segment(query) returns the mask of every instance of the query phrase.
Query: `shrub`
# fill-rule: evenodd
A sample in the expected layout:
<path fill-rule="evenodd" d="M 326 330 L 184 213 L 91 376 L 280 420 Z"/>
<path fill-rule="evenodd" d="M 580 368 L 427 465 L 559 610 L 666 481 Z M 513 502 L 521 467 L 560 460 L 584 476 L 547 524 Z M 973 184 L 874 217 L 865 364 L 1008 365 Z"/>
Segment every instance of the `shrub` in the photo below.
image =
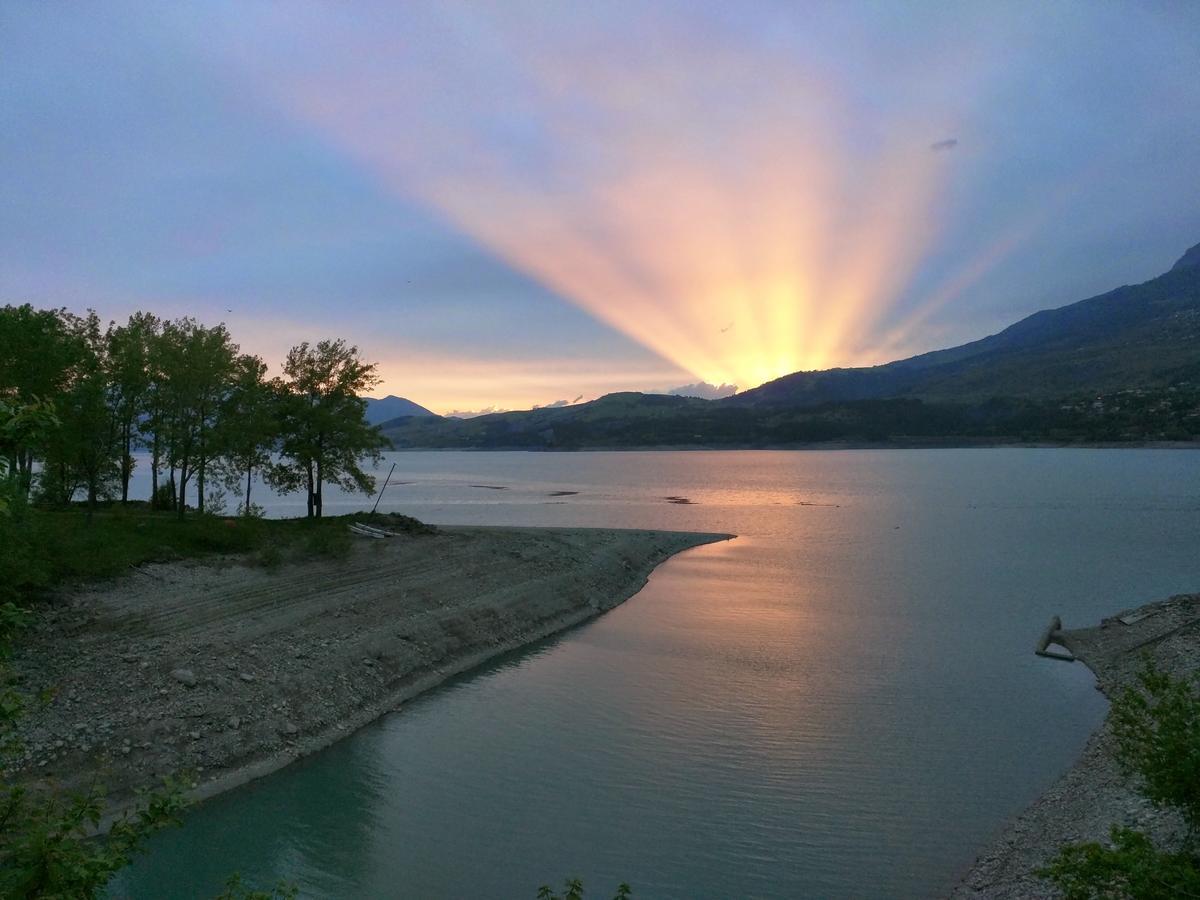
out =
<path fill-rule="evenodd" d="M 1114 825 L 1110 833 L 1111 847 L 1092 842 L 1068 845 L 1038 874 L 1052 881 L 1068 900 L 1105 900 L 1124 896 L 1136 900 L 1174 900 L 1181 897 L 1200 897 L 1200 846 L 1196 840 L 1200 827 L 1200 693 L 1193 684 L 1158 671 L 1147 661 L 1135 688 L 1129 688 L 1114 700 L 1110 717 L 1117 761 L 1123 772 L 1136 779 L 1144 794 L 1157 805 L 1177 810 L 1189 829 L 1182 847 L 1171 851 L 1156 847 L 1150 837 L 1139 831 Z"/>
<path fill-rule="evenodd" d="M 1148 662 L 1139 676 L 1139 689 L 1128 689 L 1112 706 L 1112 728 L 1117 744 L 1117 759 L 1124 773 L 1138 778 L 1147 797 L 1160 806 L 1168 806 L 1178 810 L 1193 833 L 1200 829 L 1200 694 L 1194 685 L 1185 680 L 1177 680 L 1157 671 Z"/>

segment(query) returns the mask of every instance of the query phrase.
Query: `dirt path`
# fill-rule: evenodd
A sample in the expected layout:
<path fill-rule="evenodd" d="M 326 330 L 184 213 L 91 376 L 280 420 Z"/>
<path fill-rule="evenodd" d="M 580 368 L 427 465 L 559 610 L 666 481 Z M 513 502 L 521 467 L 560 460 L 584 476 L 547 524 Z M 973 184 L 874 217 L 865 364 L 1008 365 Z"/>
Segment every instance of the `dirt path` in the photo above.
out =
<path fill-rule="evenodd" d="M 235 561 L 148 565 L 117 582 L 73 594 L 43 613 L 13 662 L 27 689 L 49 692 L 54 699 L 26 719 L 23 770 L 31 779 L 81 787 L 100 777 L 118 802 L 166 773 L 194 771 L 201 798 L 219 792 L 329 744 L 414 695 L 489 658 L 562 630 L 617 605 L 638 591 L 656 565 L 680 550 L 731 537 L 727 535 L 595 529 L 445 528 L 437 534 L 357 541 L 351 556 L 267 570 Z"/>
<path fill-rule="evenodd" d="M 1140 829 L 1169 844 L 1182 836 L 1182 823 L 1174 814 L 1156 808 L 1139 794 L 1134 784 L 1119 773 L 1111 751 L 1111 737 L 1106 723 L 1091 737 L 1078 763 L 1016 820 L 981 856 L 951 895 L 952 900 L 987 898 L 994 900 L 1037 900 L 1062 896 L 1032 871 L 1048 862 L 1064 842 L 1107 841 L 1112 823 Z M 1115 615 L 1095 627 L 1061 632 L 1061 643 L 1095 672 L 1098 686 L 1109 698 L 1133 684 L 1146 654 L 1157 668 L 1178 677 L 1200 675 L 1200 594 L 1182 595 Z"/>

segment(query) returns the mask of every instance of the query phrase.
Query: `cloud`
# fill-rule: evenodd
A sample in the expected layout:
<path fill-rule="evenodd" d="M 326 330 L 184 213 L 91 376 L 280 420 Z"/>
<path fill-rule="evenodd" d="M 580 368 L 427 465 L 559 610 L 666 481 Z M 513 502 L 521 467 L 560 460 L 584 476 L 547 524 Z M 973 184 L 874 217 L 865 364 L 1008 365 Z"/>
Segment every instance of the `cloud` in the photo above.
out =
<path fill-rule="evenodd" d="M 443 414 L 449 418 L 468 419 L 480 416 L 511 411 L 510 409 L 494 406 L 490 406 L 475 410 L 452 410 Z"/>
<path fill-rule="evenodd" d="M 668 389 L 664 393 L 670 395 L 696 397 L 704 399 L 716 399 L 731 396 L 737 392 L 737 385 L 723 383 L 719 385 L 714 385 L 704 381 Z"/>
<path fill-rule="evenodd" d="M 576 397 L 572 400 L 561 399 L 547 404 L 539 405 L 534 405 L 532 409 L 540 409 L 559 408 L 569 406 L 578 403 L 584 398 L 582 394 Z"/>
<path fill-rule="evenodd" d="M 949 138 L 947 139 L 940 140 L 930 145 L 930 150 L 934 152 L 942 152 L 954 149 L 959 143 L 956 138 Z"/>

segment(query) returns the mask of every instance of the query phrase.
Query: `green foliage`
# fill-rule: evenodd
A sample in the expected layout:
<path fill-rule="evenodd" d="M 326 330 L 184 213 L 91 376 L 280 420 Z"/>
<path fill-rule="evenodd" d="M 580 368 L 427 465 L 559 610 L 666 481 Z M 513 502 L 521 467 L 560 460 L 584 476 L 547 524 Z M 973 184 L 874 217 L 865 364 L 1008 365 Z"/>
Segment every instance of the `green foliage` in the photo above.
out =
<path fill-rule="evenodd" d="M 556 894 L 549 885 L 541 885 L 537 892 L 537 900 L 583 900 L 584 890 L 582 880 L 578 878 L 569 878 L 565 880 L 562 894 Z M 627 900 L 632 897 L 632 889 L 627 883 L 620 883 L 613 900 Z"/>
<path fill-rule="evenodd" d="M 214 900 L 294 900 L 298 895 L 298 887 L 284 882 L 280 882 L 268 891 L 249 889 L 244 886 L 239 873 L 236 873 L 227 880 L 223 891 Z"/>
<path fill-rule="evenodd" d="M 364 393 L 379 382 L 374 365 L 360 360 L 357 348 L 338 341 L 322 341 L 311 347 L 306 341 L 290 350 L 283 369 L 286 379 L 282 384 L 282 424 L 281 460 L 269 472 L 269 481 L 282 490 L 306 490 L 308 517 L 321 517 L 323 501 L 322 490 L 325 483 L 368 494 L 374 490 L 374 479 L 360 467 L 364 460 L 378 461 L 380 449 L 387 444 L 377 429 L 366 422 Z"/>
<path fill-rule="evenodd" d="M 314 555 L 340 559 L 352 551 L 355 541 L 346 526 L 356 520 L 415 536 L 436 533 L 436 529 L 408 517 L 393 514 L 365 515 L 308 520 L 276 520 L 253 517 L 223 518 L 207 515 L 180 520 L 168 511 L 152 512 L 144 502 L 122 506 L 114 502 L 99 506 L 90 524 L 76 509 L 45 509 L 19 505 L 9 517 L 0 516 L 0 572 L 0 601 L 28 602 L 59 583 L 116 577 L 141 564 L 218 555 L 244 556 L 269 568 Z"/>
<path fill-rule="evenodd" d="M 1188 681 L 1175 679 L 1155 670 L 1148 662 L 1139 676 L 1139 689 L 1128 689 L 1112 706 L 1112 726 L 1117 745 L 1117 758 L 1123 771 L 1139 778 L 1146 795 L 1157 804 L 1177 808 L 1193 833 L 1200 829 L 1200 691 Z"/>
<path fill-rule="evenodd" d="M 116 872 L 127 865 L 152 833 L 177 821 L 184 804 L 182 784 L 167 782 L 162 790 L 143 795 L 136 810 L 119 818 L 102 840 L 90 838 L 101 819 L 105 794 L 99 787 L 82 794 L 64 796 L 48 791 L 30 792 L 21 786 L 6 781 L 0 789 L 0 896 L 8 898 L 88 898 L 96 896 Z"/>
<path fill-rule="evenodd" d="M 283 555 L 279 545 L 273 541 L 268 541 L 260 550 L 256 560 L 257 564 L 266 569 L 273 571 L 277 569 L 282 565 L 283 559 Z"/>
<path fill-rule="evenodd" d="M 127 504 L 135 450 L 142 445 L 151 452 L 151 506 L 185 515 L 190 489 L 200 513 L 211 505 L 213 477 L 240 495 L 239 512 L 249 518 L 255 514 L 250 494 L 256 472 L 284 491 L 306 489 L 310 517 L 321 516 L 323 484 L 331 483 L 351 491 L 372 492 L 373 480 L 362 467 L 364 460 L 376 460 L 385 441 L 365 419 L 365 402 L 360 395 L 379 382 L 374 367 L 342 340 L 301 343 L 287 354 L 284 380 L 267 380 L 267 364 L 257 356 L 241 355 L 224 325 L 206 326 L 189 317 L 165 322 L 147 313 L 136 313 L 124 324 L 103 326 L 94 311 L 80 317 L 63 310 L 36 310 L 27 305 L 0 307 L 0 404 L 0 486 L 6 489 L 0 503 L 15 495 L 26 499 L 33 487 L 35 463 L 41 461 L 38 498 L 65 507 L 83 490 L 91 512 L 110 495 Z M 54 427 L 32 434 L 3 426 L 13 404 L 29 405 L 38 396 L 52 399 L 58 414 Z"/>
<path fill-rule="evenodd" d="M 307 529 L 307 535 L 304 541 L 304 549 L 308 556 L 334 559 L 345 558 L 352 549 L 353 539 L 349 531 L 342 522 L 334 520 L 326 524 L 317 524 Z"/>
<path fill-rule="evenodd" d="M 223 402 L 223 409 L 218 425 L 216 440 L 219 456 L 219 473 L 226 487 L 236 491 L 245 490 L 238 508 L 242 515 L 252 516 L 254 508 L 250 499 L 254 473 L 268 466 L 280 437 L 282 388 L 278 382 L 269 382 L 266 378 L 267 365 L 257 356 L 241 356 L 236 359 L 233 378 Z"/>
<path fill-rule="evenodd" d="M 1132 829 L 1113 826 L 1110 847 L 1094 843 L 1068 845 L 1038 874 L 1052 881 L 1069 900 L 1099 900 L 1126 896 L 1135 900 L 1171 900 L 1182 897 L 1200 897 L 1200 846 L 1196 840 L 1200 817 L 1200 693 L 1193 684 L 1156 671 L 1147 660 L 1136 687 L 1128 689 L 1114 700 L 1110 717 L 1116 748 L 1116 758 L 1123 772 L 1136 778 L 1146 796 L 1157 804 L 1179 811 L 1190 831 L 1182 848 L 1174 850 L 1159 849 L 1147 835 Z"/>
<path fill-rule="evenodd" d="M 1065 846 L 1050 864 L 1038 873 L 1051 880 L 1063 893 L 1065 900 L 1106 900 L 1110 898 L 1132 898 L 1136 900 L 1177 900 L 1188 897 L 1200 897 L 1200 858 L 1188 852 L 1166 852 L 1159 850 L 1145 834 L 1132 829 L 1112 827 L 1110 848 L 1093 842 Z"/>

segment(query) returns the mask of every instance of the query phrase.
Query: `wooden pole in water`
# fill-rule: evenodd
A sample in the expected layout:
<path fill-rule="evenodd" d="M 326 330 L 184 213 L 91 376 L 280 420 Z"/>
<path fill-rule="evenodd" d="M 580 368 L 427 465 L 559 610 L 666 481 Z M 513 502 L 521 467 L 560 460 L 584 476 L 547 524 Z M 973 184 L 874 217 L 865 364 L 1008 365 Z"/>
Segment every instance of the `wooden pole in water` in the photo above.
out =
<path fill-rule="evenodd" d="M 380 499 L 390 480 L 392 474 L 397 464 L 394 462 L 384 483 L 377 495 L 375 503 L 372 508 L 371 513 L 375 513 Z"/>

